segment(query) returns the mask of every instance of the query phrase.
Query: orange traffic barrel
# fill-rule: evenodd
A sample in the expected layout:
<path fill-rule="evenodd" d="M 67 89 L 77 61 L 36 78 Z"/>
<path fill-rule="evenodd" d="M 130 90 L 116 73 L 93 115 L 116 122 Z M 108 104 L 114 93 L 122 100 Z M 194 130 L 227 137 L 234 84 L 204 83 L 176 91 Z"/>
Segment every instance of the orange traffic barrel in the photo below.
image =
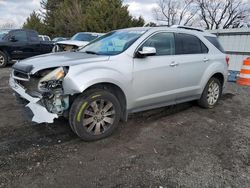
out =
<path fill-rule="evenodd" d="M 250 86 L 250 57 L 249 57 L 243 61 L 243 65 L 241 71 L 240 70 L 239 80 L 238 78 L 237 83 L 241 85 L 245 85 Z"/>

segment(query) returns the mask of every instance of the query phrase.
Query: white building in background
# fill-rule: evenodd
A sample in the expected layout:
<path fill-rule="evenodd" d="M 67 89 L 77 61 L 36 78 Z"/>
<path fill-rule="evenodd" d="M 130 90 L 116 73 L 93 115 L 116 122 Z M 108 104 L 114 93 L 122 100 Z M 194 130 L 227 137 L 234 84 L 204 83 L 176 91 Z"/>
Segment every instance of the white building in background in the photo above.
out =
<path fill-rule="evenodd" d="M 231 74 L 237 74 L 241 69 L 242 64 L 244 59 L 245 59 L 250 56 L 250 28 L 240 28 L 236 29 L 229 29 L 215 30 L 209 31 L 212 33 L 218 36 L 218 38 L 224 49 L 226 53 L 227 54 L 228 54 L 230 58 L 230 62 L 229 69 Z"/>

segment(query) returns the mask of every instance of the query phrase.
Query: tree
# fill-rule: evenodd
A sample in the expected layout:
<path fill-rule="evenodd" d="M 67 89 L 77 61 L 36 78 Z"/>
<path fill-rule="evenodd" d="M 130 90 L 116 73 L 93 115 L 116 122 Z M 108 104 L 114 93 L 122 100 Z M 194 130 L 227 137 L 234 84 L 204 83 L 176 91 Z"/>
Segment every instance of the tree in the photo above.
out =
<path fill-rule="evenodd" d="M 232 28 L 236 28 L 249 25 L 250 11 L 250 7 L 249 0 L 196 0 L 158 0 L 158 8 L 154 9 L 153 11 L 158 21 L 164 21 L 169 26 L 177 24 L 178 25 L 191 25 L 203 27 L 207 29 Z"/>
<path fill-rule="evenodd" d="M 175 25 L 192 25 L 193 23 L 194 18 L 198 10 L 197 9 L 195 5 L 194 0 L 160 0 L 158 2 L 157 1 L 158 7 L 154 9 L 153 10 L 154 13 L 157 21 L 161 21 L 166 22 L 167 27 L 168 26 Z"/>
<path fill-rule="evenodd" d="M 144 27 L 156 27 L 157 25 L 157 24 L 153 22 L 150 22 L 146 24 L 145 23 Z"/>
<path fill-rule="evenodd" d="M 103 32 L 107 32 L 115 29 L 119 29 L 128 27 L 143 26 L 144 24 L 144 19 L 141 17 L 138 18 L 140 19 L 134 18 L 130 15 L 128 10 L 128 6 L 122 4 L 122 0 L 100 0 L 98 1 L 92 1 L 88 8 L 86 12 L 85 22 L 86 30 L 88 31 Z"/>
<path fill-rule="evenodd" d="M 139 16 L 138 20 L 137 18 L 132 18 L 132 25 L 130 26 L 137 27 L 144 26 L 145 25 L 145 21 L 142 16 Z"/>
<path fill-rule="evenodd" d="M 0 29 L 12 29 L 17 27 L 14 22 L 9 21 L 9 22 L 4 23 L 0 25 Z"/>
<path fill-rule="evenodd" d="M 250 8 L 249 2 L 240 0 L 196 0 L 197 5 L 199 8 L 199 13 L 198 11 L 199 16 L 202 21 L 203 24 L 205 24 L 206 29 L 215 29 L 224 28 L 222 29 L 229 28 L 235 28 L 240 27 L 248 23 L 246 23 L 249 18 L 249 14 Z"/>
<path fill-rule="evenodd" d="M 45 26 L 47 34 L 47 35 L 51 36 L 55 36 L 58 34 L 56 34 L 54 29 L 56 20 L 57 19 L 55 15 L 56 11 L 58 10 L 60 5 L 64 0 L 42 0 L 40 4 L 41 4 L 41 15 L 43 18 L 43 22 Z"/>
<path fill-rule="evenodd" d="M 23 26 L 23 28 L 29 29 L 33 29 L 37 31 L 42 34 L 44 33 L 44 24 L 43 24 L 39 15 L 39 14 L 34 11 L 33 11 L 29 17 L 27 19 Z"/>
<path fill-rule="evenodd" d="M 84 31 L 85 31 L 85 23 L 84 25 L 86 8 L 79 0 L 66 0 L 62 3 L 61 3 L 58 9 L 55 13 L 56 18 L 56 22 L 54 24 L 54 30 L 57 35 L 63 36 L 67 36 L 67 37 L 71 36 L 77 32 Z"/>
<path fill-rule="evenodd" d="M 95 0 L 97 1 L 89 0 L 42 0 L 40 14 L 32 13 L 24 25 L 24 27 L 28 28 L 38 29 L 43 25 L 44 33 L 52 37 L 59 36 L 64 36 L 69 37 L 76 33 L 81 31 L 98 32 L 107 32 L 112 30 L 122 28 L 129 27 L 144 26 L 144 20 L 142 17 L 134 18 L 129 14 L 128 7 L 123 5 L 121 0 Z M 37 28 L 34 23 L 38 24 Z"/>

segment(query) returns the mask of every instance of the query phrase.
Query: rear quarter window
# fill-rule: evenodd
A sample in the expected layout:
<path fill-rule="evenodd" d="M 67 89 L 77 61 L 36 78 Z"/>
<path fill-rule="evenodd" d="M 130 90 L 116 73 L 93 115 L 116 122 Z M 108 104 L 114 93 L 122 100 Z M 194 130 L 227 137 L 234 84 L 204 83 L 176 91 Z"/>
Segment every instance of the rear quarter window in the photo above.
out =
<path fill-rule="evenodd" d="M 225 52 L 223 48 L 218 40 L 218 38 L 217 37 L 205 36 L 206 39 L 211 43 L 219 50 L 224 53 Z"/>
<path fill-rule="evenodd" d="M 37 33 L 33 31 L 28 31 L 28 33 L 30 41 L 38 41 L 41 39 L 39 38 Z"/>

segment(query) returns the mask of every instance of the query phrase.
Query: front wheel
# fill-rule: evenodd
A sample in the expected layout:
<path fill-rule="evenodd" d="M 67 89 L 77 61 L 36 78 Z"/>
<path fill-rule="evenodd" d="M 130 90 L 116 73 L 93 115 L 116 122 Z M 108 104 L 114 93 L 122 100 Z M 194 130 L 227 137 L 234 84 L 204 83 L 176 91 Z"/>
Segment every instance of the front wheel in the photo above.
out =
<path fill-rule="evenodd" d="M 99 89 L 91 90 L 79 96 L 73 103 L 71 107 L 69 119 L 72 130 L 82 139 L 86 141 L 92 141 L 104 138 L 110 136 L 114 131 L 117 127 L 120 119 L 121 113 L 121 109 L 120 104 L 115 95 L 114 95 L 108 91 Z"/>
<path fill-rule="evenodd" d="M 201 97 L 198 102 L 199 105 L 204 108 L 213 108 L 218 102 L 222 93 L 222 85 L 220 81 L 216 78 L 212 77 L 208 82 L 203 92 Z"/>

